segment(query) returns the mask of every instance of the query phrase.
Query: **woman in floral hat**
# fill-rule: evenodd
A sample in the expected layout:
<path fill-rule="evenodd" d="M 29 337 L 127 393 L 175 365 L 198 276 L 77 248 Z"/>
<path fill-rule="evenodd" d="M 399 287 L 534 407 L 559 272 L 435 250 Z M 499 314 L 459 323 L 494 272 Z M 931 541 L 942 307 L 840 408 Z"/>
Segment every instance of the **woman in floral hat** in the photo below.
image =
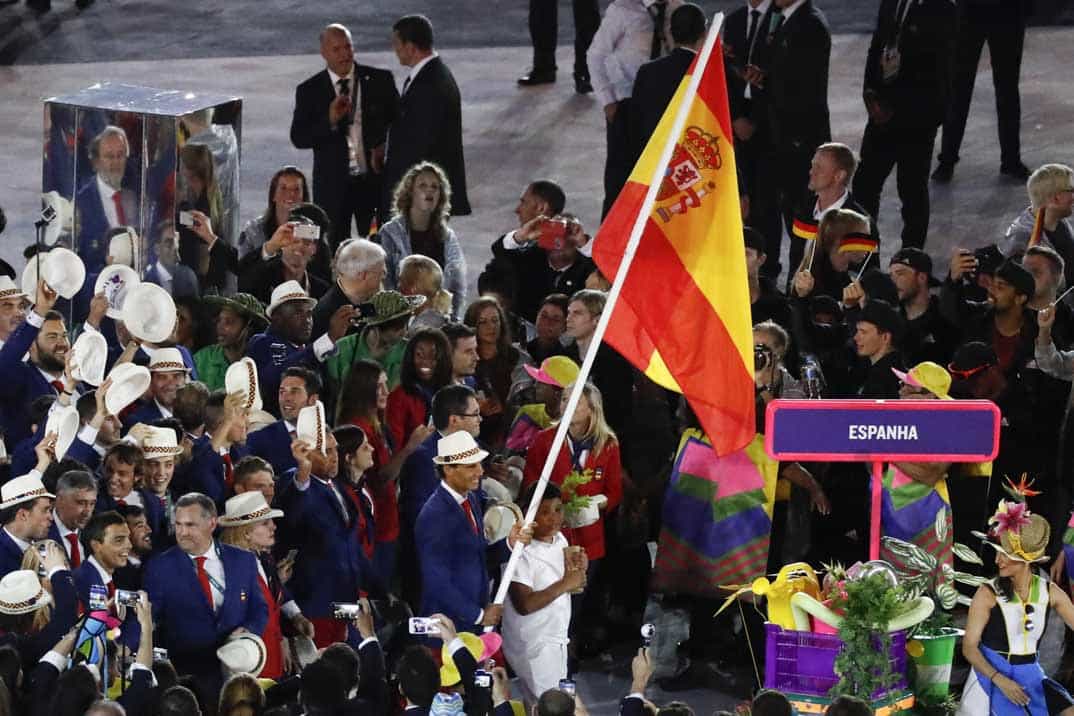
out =
<path fill-rule="evenodd" d="M 1059 684 L 1046 676 L 1037 659 L 1037 645 L 1044 632 L 1048 610 L 1053 607 L 1068 626 L 1074 628 L 1074 605 L 1063 590 L 1035 572 L 1033 565 L 1047 560 L 1046 551 L 1050 535 L 1049 523 L 1043 517 L 1030 513 L 1024 502 L 1002 501 L 991 519 L 989 534 L 973 533 L 995 549 L 998 575 L 978 588 L 970 607 L 963 644 L 963 654 L 972 667 L 963 692 L 958 716 L 996 715 L 1045 716 L 1051 714 L 1074 715 L 1074 700 Z"/>

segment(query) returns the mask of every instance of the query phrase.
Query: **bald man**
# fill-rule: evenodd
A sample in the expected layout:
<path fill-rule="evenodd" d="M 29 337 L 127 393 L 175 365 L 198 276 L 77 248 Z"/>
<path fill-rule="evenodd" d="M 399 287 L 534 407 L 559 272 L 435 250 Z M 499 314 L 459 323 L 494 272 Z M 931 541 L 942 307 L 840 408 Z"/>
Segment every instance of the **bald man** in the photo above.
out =
<path fill-rule="evenodd" d="M 329 239 L 332 248 L 353 235 L 366 236 L 382 191 L 381 178 L 388 129 L 397 116 L 399 97 L 391 71 L 355 63 L 350 31 L 341 24 L 329 24 L 320 34 L 320 52 L 327 67 L 297 86 L 290 136 L 295 148 L 313 150 L 313 201 L 326 211 L 332 223 L 334 233 Z M 354 221 L 357 225 L 357 234 L 352 234 Z"/>

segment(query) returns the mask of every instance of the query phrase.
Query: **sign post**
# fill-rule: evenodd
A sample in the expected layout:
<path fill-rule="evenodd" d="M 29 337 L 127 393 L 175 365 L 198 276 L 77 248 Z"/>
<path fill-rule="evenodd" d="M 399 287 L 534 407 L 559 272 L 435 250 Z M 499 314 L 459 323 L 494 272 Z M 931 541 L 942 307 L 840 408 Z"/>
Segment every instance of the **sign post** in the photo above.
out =
<path fill-rule="evenodd" d="M 872 482 L 869 557 L 872 561 L 879 557 L 883 463 L 891 461 L 924 462 L 985 462 L 993 460 L 998 452 L 1001 414 L 996 404 L 985 400 L 896 400 L 790 400 L 776 399 L 766 407 L 765 450 L 773 459 L 838 462 L 872 462 Z"/>

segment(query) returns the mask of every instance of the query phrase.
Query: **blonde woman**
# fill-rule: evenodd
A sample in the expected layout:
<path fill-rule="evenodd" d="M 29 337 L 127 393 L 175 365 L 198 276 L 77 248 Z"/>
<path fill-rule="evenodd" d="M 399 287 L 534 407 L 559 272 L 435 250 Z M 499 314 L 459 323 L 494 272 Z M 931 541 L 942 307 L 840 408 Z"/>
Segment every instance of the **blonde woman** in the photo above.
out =
<path fill-rule="evenodd" d="M 870 255 L 869 246 L 876 252 L 875 242 L 871 237 L 869 220 L 866 216 L 847 209 L 833 209 L 825 213 L 818 227 L 816 240 L 809 246 L 793 280 L 793 291 L 796 296 L 804 298 L 819 295 L 828 295 L 839 301 L 843 299 L 843 289 L 852 281 L 848 271 L 852 265 L 860 265 Z M 869 261 L 879 265 L 876 257 L 871 257 Z"/>
<path fill-rule="evenodd" d="M 593 384 L 587 383 L 571 420 L 566 439 L 556 460 L 550 479 L 552 483 L 561 486 L 568 475 L 574 472 L 589 476 L 590 480 L 574 489 L 574 496 L 605 497 L 598 521 L 585 526 L 563 529 L 570 544 L 583 547 L 591 565 L 606 556 L 604 516 L 619 505 L 622 497 L 622 473 L 618 440 L 605 419 L 601 393 Z M 539 433 L 527 452 L 522 490 L 537 481 L 550 450 L 557 427 L 553 425 Z M 564 387 L 561 402 L 561 414 L 564 410 L 574 384 Z M 571 494 L 568 490 L 563 499 L 565 506 L 570 503 Z"/>
<path fill-rule="evenodd" d="M 382 246 L 386 253 L 386 274 L 384 288 L 397 289 L 399 266 L 405 257 L 416 254 L 426 256 L 434 260 L 443 269 L 443 289 L 452 294 L 451 320 L 458 320 L 465 304 L 467 267 L 461 245 L 453 230 L 447 225 L 451 209 L 451 186 L 442 168 L 432 162 L 420 162 L 407 171 L 395 189 L 393 204 L 393 217 L 380 228 L 378 235 Z"/>
<path fill-rule="evenodd" d="M 286 615 L 298 632 L 312 638 L 313 626 L 299 611 L 294 601 L 286 600 L 282 584 L 290 578 L 291 564 L 283 561 L 278 568 L 269 555 L 275 543 L 275 519 L 285 515 L 282 511 L 270 508 L 261 491 L 253 490 L 236 495 L 227 501 L 225 514 L 219 519 L 221 542 L 253 552 L 258 557 L 259 585 L 269 610 L 269 616 L 261 636 L 267 651 L 266 662 L 260 674 L 263 678 L 278 679 L 287 671 L 287 650 L 282 632 L 281 618 Z"/>
<path fill-rule="evenodd" d="M 259 716 L 265 710 L 266 698 L 264 693 L 255 676 L 245 673 L 240 673 L 230 677 L 221 690 L 217 712 L 218 716 Z"/>

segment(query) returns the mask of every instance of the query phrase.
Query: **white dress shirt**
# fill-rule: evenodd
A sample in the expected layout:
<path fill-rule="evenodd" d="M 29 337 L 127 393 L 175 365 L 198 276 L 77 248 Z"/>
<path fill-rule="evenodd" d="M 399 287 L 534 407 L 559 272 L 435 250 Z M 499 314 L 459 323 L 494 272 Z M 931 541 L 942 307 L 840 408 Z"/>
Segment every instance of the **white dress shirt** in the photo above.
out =
<path fill-rule="evenodd" d="M 630 97 L 638 68 L 650 59 L 653 35 L 653 20 L 648 8 L 658 0 L 615 0 L 607 9 L 587 54 L 587 59 L 595 95 L 602 107 Z M 666 51 L 673 47 L 669 30 L 670 17 L 673 11 L 682 4 L 682 0 L 667 0 L 663 46 Z"/>
<path fill-rule="evenodd" d="M 842 195 L 833 204 L 822 210 L 819 205 L 819 200 L 815 203 L 813 211 L 813 218 L 819 221 L 830 211 L 836 209 L 841 209 L 849 198 L 849 189 L 845 189 Z"/>
<path fill-rule="evenodd" d="M 361 94 L 360 84 L 355 76 L 352 63 L 351 72 L 346 76 L 341 76 L 328 69 L 328 73 L 337 96 L 337 98 L 340 94 L 339 80 L 347 80 L 350 84 L 349 90 L 352 102 L 351 121 L 347 138 L 348 142 L 350 169 L 353 174 L 363 174 L 367 171 L 364 146 L 362 138 Z"/>
<path fill-rule="evenodd" d="M 119 190 L 112 188 L 97 175 L 96 179 L 103 210 L 110 229 L 121 225 L 118 215 L 113 197 Z"/>

